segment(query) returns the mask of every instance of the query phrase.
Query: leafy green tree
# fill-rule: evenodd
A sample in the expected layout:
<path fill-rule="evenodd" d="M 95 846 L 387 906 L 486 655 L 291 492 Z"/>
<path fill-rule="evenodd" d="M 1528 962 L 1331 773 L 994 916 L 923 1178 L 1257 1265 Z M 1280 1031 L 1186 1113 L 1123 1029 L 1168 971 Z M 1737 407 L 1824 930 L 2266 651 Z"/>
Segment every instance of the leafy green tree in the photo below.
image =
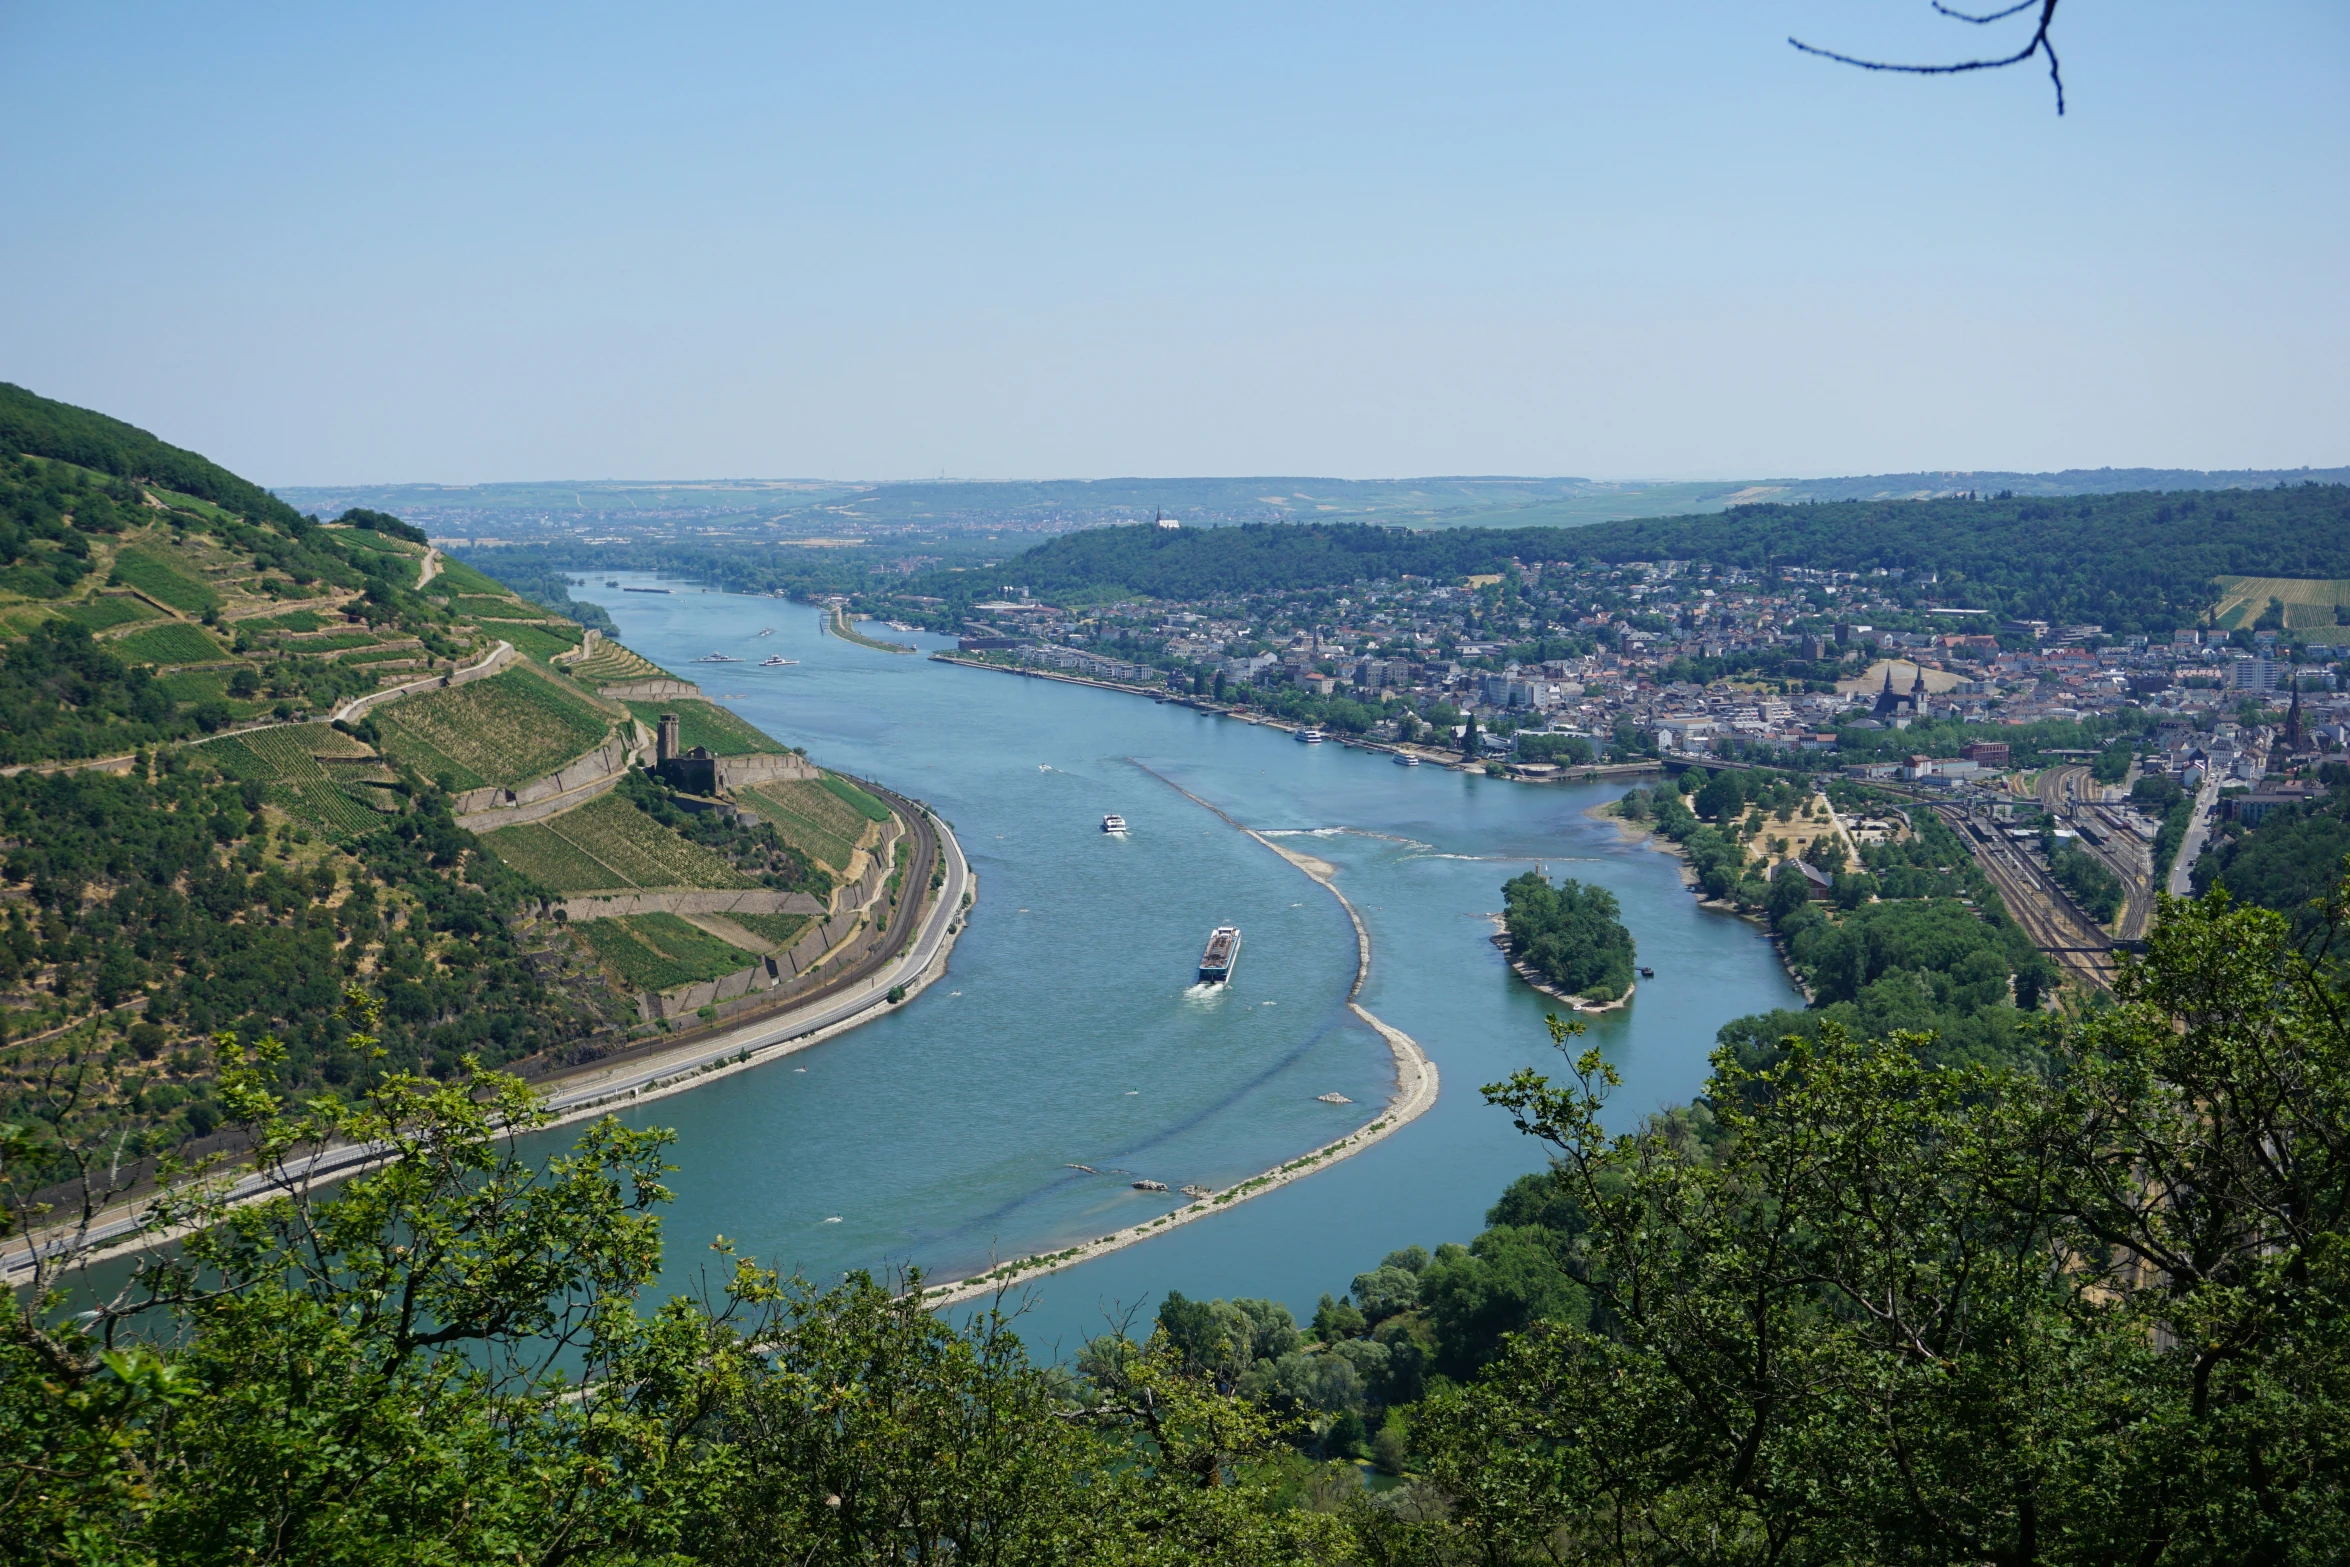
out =
<path fill-rule="evenodd" d="M 1412 1419 L 1413 1440 L 1455 1511 L 1445 1529 L 1418 1533 L 1478 1561 L 2317 1562 L 2337 1553 L 2350 1468 L 2334 1439 L 2350 1390 L 2350 1039 L 2340 979 L 2298 953 L 2282 917 L 2217 898 L 2165 907 L 2145 961 L 2125 960 L 2112 1004 L 2051 1028 L 2052 1074 L 2001 1066 L 1933 1067 L 1918 1039 L 1858 1040 L 1831 1028 L 1757 1071 L 1717 1054 L 1713 1131 L 1693 1138 L 1668 1121 L 1612 1135 L 1599 1120 L 1614 1076 L 1596 1050 L 1582 1052 L 1563 1087 L 1527 1070 L 1486 1093 L 1555 1151 L 1557 1177 L 1588 1221 L 1569 1258 L 1596 1325 L 1555 1324 L 1516 1335 L 1477 1383 L 1430 1397 Z"/>

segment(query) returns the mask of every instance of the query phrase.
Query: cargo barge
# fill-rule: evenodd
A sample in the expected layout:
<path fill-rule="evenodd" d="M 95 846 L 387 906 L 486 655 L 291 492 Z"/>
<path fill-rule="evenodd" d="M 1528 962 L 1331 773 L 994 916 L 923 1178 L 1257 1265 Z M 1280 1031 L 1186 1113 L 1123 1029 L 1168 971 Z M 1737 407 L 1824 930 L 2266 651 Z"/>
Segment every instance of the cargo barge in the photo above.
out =
<path fill-rule="evenodd" d="M 1236 964 L 1242 935 L 1236 926 L 1221 926 L 1212 931 L 1198 968 L 1198 981 L 1204 984 L 1220 984 L 1228 981 Z"/>

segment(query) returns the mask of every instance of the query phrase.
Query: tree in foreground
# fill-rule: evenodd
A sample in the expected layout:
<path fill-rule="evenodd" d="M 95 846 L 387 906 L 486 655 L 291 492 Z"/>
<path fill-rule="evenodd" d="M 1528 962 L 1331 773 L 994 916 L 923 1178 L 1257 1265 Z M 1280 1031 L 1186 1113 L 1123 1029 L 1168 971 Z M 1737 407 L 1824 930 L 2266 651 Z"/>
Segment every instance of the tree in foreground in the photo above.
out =
<path fill-rule="evenodd" d="M 1413 1424 L 1453 1518 L 1394 1530 L 1414 1551 L 1486 1561 L 1733 1562 L 2311 1562 L 2336 1559 L 2346 1527 L 2344 1416 L 2350 1412 L 2350 1047 L 2340 970 L 2296 948 L 2284 918 L 2217 897 L 2166 907 L 2145 961 L 2125 963 L 2114 1001 L 2053 1028 L 2053 1072 L 1930 1066 L 1925 1038 L 1796 1040 L 1762 1071 L 1720 1054 L 1704 1111 L 1610 1137 L 1598 1117 L 1614 1075 L 1595 1050 L 1582 1053 L 1563 1087 L 1527 1071 L 1487 1093 L 1555 1151 L 1554 1178 L 1587 1225 L 1571 1242 L 1570 1269 L 1593 1297 L 1589 1326 L 1552 1325 L 1515 1337 L 1483 1380 L 1430 1399 Z M 2348 883 L 2327 914 L 2340 930 Z"/>

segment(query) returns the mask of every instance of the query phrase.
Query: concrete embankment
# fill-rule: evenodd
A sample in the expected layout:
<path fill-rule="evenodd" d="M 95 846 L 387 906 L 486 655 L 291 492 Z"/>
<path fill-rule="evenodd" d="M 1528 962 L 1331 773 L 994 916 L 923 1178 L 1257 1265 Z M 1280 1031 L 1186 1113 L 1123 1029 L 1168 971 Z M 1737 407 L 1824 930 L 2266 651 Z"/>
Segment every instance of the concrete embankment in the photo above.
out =
<path fill-rule="evenodd" d="M 1132 764 L 1184 795 L 1302 871 L 1336 898 L 1354 927 L 1358 951 L 1357 971 L 1347 996 L 1348 1008 L 1388 1044 L 1397 1071 L 1396 1088 L 1378 1116 L 1340 1139 L 1197 1200 L 1180 1209 L 1068 1248 L 1011 1260 L 964 1279 L 927 1287 L 924 1304 L 940 1307 L 993 1294 L 1026 1281 L 1079 1264 L 1228 1209 L 1322 1170 L 1386 1138 L 1434 1106 L 1439 1093 L 1439 1071 L 1414 1039 L 1372 1014 L 1358 999 L 1370 971 L 1372 943 L 1358 911 L 1335 882 L 1336 869 L 1326 862 L 1284 847 L 1143 764 Z"/>

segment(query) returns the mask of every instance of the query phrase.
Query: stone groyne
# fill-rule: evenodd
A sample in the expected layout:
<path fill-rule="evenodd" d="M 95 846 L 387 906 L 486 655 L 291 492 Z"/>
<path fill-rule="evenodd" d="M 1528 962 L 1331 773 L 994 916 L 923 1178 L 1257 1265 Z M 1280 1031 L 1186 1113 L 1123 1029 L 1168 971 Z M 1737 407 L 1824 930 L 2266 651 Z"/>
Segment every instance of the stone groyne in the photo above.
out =
<path fill-rule="evenodd" d="M 1393 1094 L 1376 1118 L 1333 1142 L 1195 1200 L 1183 1208 L 1055 1252 L 1030 1255 L 1002 1263 L 964 1279 L 926 1287 L 923 1303 L 934 1308 L 995 1294 L 1031 1279 L 1068 1268 L 1212 1215 L 1311 1175 L 1376 1143 L 1432 1108 L 1439 1094 L 1439 1073 L 1416 1041 L 1372 1014 L 1358 1000 L 1370 969 L 1372 943 L 1357 909 L 1335 883 L 1336 868 L 1318 859 L 1286 848 L 1147 766 L 1128 757 L 1128 761 L 1280 856 L 1330 892 L 1348 915 L 1357 939 L 1358 967 L 1347 996 L 1347 1008 L 1388 1043 L 1398 1077 Z"/>

